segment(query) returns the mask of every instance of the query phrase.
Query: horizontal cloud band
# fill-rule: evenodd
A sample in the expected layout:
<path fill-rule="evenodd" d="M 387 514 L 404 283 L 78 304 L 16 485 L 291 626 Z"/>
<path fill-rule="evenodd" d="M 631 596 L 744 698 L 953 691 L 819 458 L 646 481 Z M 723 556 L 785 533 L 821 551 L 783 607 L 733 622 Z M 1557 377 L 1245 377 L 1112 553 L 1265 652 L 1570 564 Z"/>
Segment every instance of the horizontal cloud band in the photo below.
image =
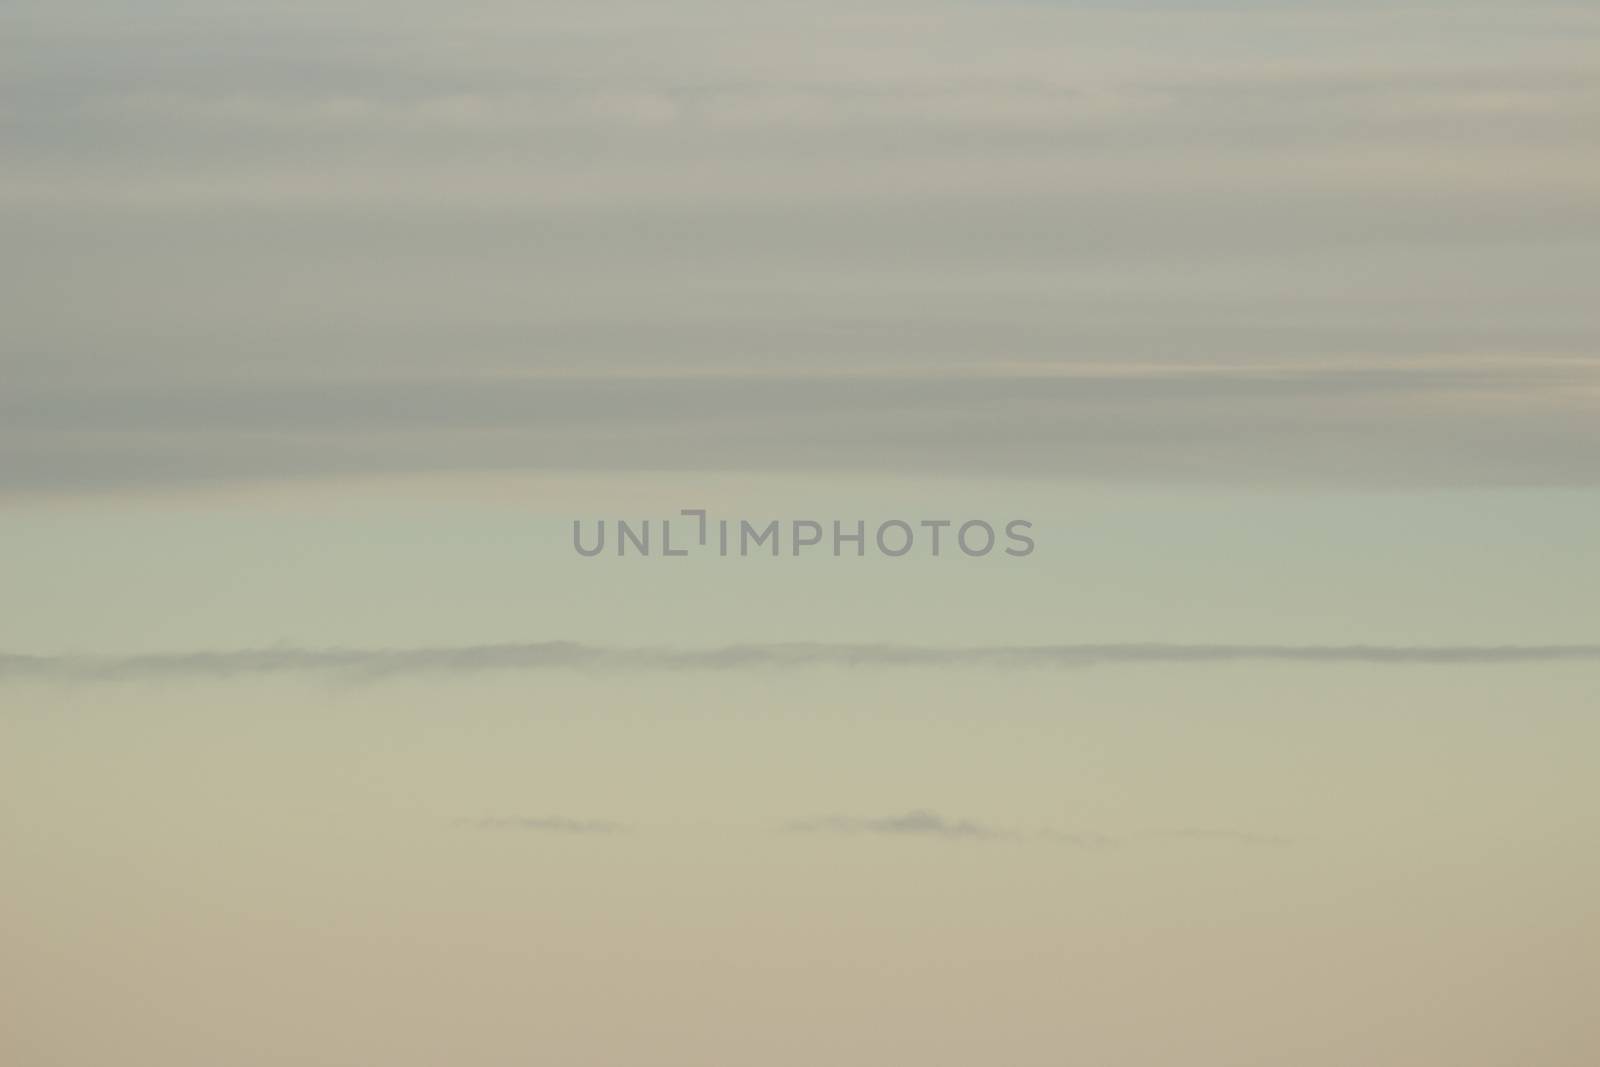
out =
<path fill-rule="evenodd" d="M 911 342 L 922 368 L 857 373 L 726 370 L 681 374 L 491 375 L 395 381 L 365 378 L 239 384 L 163 381 L 145 385 L 12 383 L 0 399 L 0 492 L 498 471 L 864 471 L 1172 481 L 1188 484 L 1399 486 L 1600 485 L 1600 364 L 1588 359 L 1507 359 L 1469 366 L 1449 359 L 1416 365 L 1150 363 L 1084 366 L 1059 357 L 976 372 L 939 364 L 922 340 L 951 327 L 918 320 Z M 1010 348 L 1018 339 L 985 323 L 968 323 L 970 352 Z M 1069 352 L 1094 340 L 1062 334 L 1049 343 Z M 833 340 L 833 351 L 855 350 L 860 340 Z"/>
<path fill-rule="evenodd" d="M 1196 664 L 1252 661 L 1309 664 L 1437 665 L 1600 662 L 1600 644 L 1532 645 L 1303 645 L 1137 643 L 968 646 L 938 646 L 859 643 L 787 643 L 745 644 L 699 649 L 652 646 L 621 646 L 554 641 L 546 642 L 445 647 L 312 649 L 291 647 L 145 654 L 121 657 L 0 654 L 0 679 L 126 680 L 304 673 L 334 674 L 367 678 L 435 673 L 449 674 L 546 669 L 684 671 L 822 667 L 988 667 L 1039 668 L 1126 664 Z"/>

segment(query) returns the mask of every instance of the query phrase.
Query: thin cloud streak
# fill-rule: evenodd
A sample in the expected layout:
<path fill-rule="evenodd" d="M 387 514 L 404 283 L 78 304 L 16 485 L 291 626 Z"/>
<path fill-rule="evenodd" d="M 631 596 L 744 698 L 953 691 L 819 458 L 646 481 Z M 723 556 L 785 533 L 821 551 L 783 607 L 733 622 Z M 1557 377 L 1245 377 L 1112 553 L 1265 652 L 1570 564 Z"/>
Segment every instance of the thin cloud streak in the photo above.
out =
<path fill-rule="evenodd" d="M 498 830 L 576 835 L 610 835 L 624 832 L 628 828 L 620 823 L 603 820 L 585 820 L 554 816 L 539 817 L 489 817 L 460 819 L 457 824 L 485 830 Z"/>
<path fill-rule="evenodd" d="M 1229 844 L 1255 848 L 1276 848 L 1285 847 L 1293 843 L 1292 839 L 1279 835 L 1228 829 L 1197 827 L 1186 827 L 1154 832 L 1143 836 L 1150 838 L 1175 842 L 1190 842 L 1202 844 Z"/>
<path fill-rule="evenodd" d="M 875 817 L 833 815 L 790 822 L 782 828 L 789 833 L 920 838 L 943 840 L 990 840 L 1039 841 L 1095 851 L 1161 843 L 1183 843 L 1254 848 L 1279 848 L 1291 846 L 1295 840 L 1282 835 L 1226 828 L 1185 827 L 1119 835 L 1078 831 L 1047 830 L 1031 832 L 1002 828 L 967 819 L 950 818 L 928 809 L 915 809 L 899 815 Z"/>
<path fill-rule="evenodd" d="M 894 816 L 873 818 L 833 816 L 798 821 L 788 824 L 786 829 L 792 832 L 809 833 L 864 834 L 952 839 L 987 840 L 1007 836 L 1003 832 L 975 822 L 948 819 L 932 811 L 920 809 Z"/>
<path fill-rule="evenodd" d="M 159 381 L 141 385 L 18 383 L 0 398 L 0 492 L 128 487 L 499 470 L 637 471 L 644 456 L 650 468 L 683 471 L 791 470 L 1009 474 L 1050 479 L 1115 478 L 1349 485 L 1596 485 L 1600 477 L 1600 365 L 1590 359 L 1510 358 L 1382 363 L 1322 360 L 1295 368 L 1242 358 L 1080 365 L 1069 359 L 1029 359 L 988 369 L 961 359 L 934 334 L 957 330 L 957 348 L 1058 345 L 1068 350 L 1097 341 L 1060 325 L 990 328 L 990 317 L 893 327 L 887 341 L 866 334 L 793 332 L 794 312 L 776 309 L 769 330 L 837 352 L 886 343 L 923 367 L 798 373 L 689 365 L 671 374 L 619 376 L 613 369 L 585 377 L 561 371 L 403 381 L 350 380 L 235 384 Z M 642 337 L 616 324 L 582 342 L 589 326 L 526 335 L 531 346 L 614 343 L 637 349 Z M 680 352 L 690 341 L 732 337 L 714 323 L 678 321 L 648 343 Z M 764 327 L 747 323 L 734 333 L 756 343 Z"/>
<path fill-rule="evenodd" d="M 1185 827 L 1120 834 L 1049 829 L 1030 831 L 1001 827 L 975 820 L 945 816 L 932 809 L 918 808 L 887 816 L 833 815 L 793 820 L 780 826 L 781 833 L 826 836 L 915 838 L 948 841 L 993 841 L 1040 842 L 1096 851 L 1165 843 L 1184 843 L 1252 848 L 1281 848 L 1293 845 L 1295 839 L 1282 835 L 1227 828 Z M 635 827 L 625 822 L 557 816 L 491 816 L 457 818 L 453 824 L 468 829 L 571 836 L 606 836 L 630 833 Z"/>
<path fill-rule="evenodd" d="M 715 671 L 817 668 L 1053 668 L 1151 664 L 1208 664 L 1266 662 L 1312 665 L 1488 665 L 1571 662 L 1600 663 L 1600 644 L 1524 645 L 1414 645 L 1358 644 L 1334 645 L 1132 643 L 963 646 L 800 642 L 732 645 L 703 649 L 552 641 L 485 645 L 397 648 L 313 648 L 279 647 L 225 651 L 197 651 L 121 656 L 28 655 L 0 653 L 0 680 L 119 681 L 225 678 L 262 675 L 323 674 L 357 680 L 433 674 L 453 675 L 557 669 L 603 671 Z"/>

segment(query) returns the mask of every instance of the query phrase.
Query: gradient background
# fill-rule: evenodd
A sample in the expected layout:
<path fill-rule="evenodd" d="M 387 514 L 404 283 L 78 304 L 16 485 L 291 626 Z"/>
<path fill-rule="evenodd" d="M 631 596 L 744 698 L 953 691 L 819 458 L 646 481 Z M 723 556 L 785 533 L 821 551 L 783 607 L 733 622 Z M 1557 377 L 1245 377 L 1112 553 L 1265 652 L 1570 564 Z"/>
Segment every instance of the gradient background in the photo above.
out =
<path fill-rule="evenodd" d="M 1585 1067 L 1600 1058 L 1600 784 L 1600 359 L 1600 13 L 1591 4 L 1079 3 L 39 3 L 0 5 L 0 1062 L 11 1065 L 1012 1064 Z M 1039 549 L 1028 558 L 577 558 L 571 520 L 664 518 L 692 506 L 734 519 L 1030 518 Z M 1060 667 L 942 661 L 938 649 L 1136 643 L 1368 647 L 1339 662 L 1170 659 Z M 927 648 L 920 665 L 663 667 L 632 650 L 800 643 Z M 476 669 L 426 652 L 549 640 L 601 649 L 605 665 Z M 298 649 L 387 657 L 383 672 L 306 669 Z M 1458 650 L 1452 664 L 1384 660 L 1418 645 Z M 203 653 L 259 650 L 259 669 L 218 669 Z"/>

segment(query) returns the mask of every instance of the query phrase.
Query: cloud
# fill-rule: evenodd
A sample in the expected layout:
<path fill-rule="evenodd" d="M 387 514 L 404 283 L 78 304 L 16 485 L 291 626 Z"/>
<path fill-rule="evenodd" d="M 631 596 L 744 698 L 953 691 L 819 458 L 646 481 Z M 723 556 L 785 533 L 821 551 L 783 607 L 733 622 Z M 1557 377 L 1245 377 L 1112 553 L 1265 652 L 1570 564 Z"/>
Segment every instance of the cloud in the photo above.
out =
<path fill-rule="evenodd" d="M 853 836 L 864 835 L 922 837 L 951 840 L 993 840 L 1034 841 L 1065 845 L 1092 851 L 1104 851 L 1122 847 L 1166 843 L 1187 843 L 1258 848 L 1277 848 L 1290 846 L 1294 839 L 1282 835 L 1227 828 L 1188 827 L 1121 834 L 1049 829 L 1029 832 L 1001 828 L 971 820 L 948 818 L 928 809 L 916 809 L 899 815 L 885 817 L 829 816 L 794 821 L 782 827 L 786 832 L 831 834 Z"/>
<path fill-rule="evenodd" d="M 959 646 L 798 642 L 731 645 L 702 649 L 554 641 L 467 646 L 314 649 L 289 647 L 108 656 L 0 654 L 0 679 L 83 681 L 175 680 L 311 673 L 356 680 L 421 675 L 466 675 L 497 671 L 574 670 L 611 671 L 712 671 L 825 668 L 957 668 L 1038 669 L 1147 664 L 1182 665 L 1264 662 L 1310 665 L 1407 665 L 1456 666 L 1600 661 L 1600 644 L 1530 645 L 1310 645 L 1135 643 Z"/>
<path fill-rule="evenodd" d="M 1591 291 L 1600 82 L 1591 58 L 1597 15 L 1570 5 L 1479 5 L 1462 11 L 1335 3 L 1023 3 L 746 5 L 723 0 L 662 4 L 427 6 L 398 21 L 362 1 L 263 9 L 246 36 L 224 15 L 153 0 L 137 16 L 105 6 L 88 19 L 30 1 L 1 81 L 0 196 L 7 343 L 0 355 L 0 489 L 53 491 L 506 469 L 881 470 L 1309 485 L 1600 484 L 1600 394 L 1593 371 L 1561 378 L 1522 357 L 1590 354 L 1600 338 Z M 1006 360 L 1055 367 L 1081 360 L 1172 363 L 1184 373 L 1056 380 L 1045 374 L 946 381 L 930 371 Z M 1294 374 L 1277 380 L 1221 368 L 1244 357 L 1291 369 L 1319 359 L 1436 360 L 1432 373 Z M 672 383 L 643 370 L 789 370 L 790 374 Z M 887 380 L 809 378 L 827 366 L 905 371 Z M 1458 361 L 1490 354 L 1505 361 L 1495 376 L 1461 375 Z"/>
<path fill-rule="evenodd" d="M 796 821 L 785 826 L 788 831 L 807 833 L 858 834 L 955 839 L 986 840 L 1008 836 L 1002 832 L 972 821 L 947 819 L 932 811 L 919 809 L 895 816 L 872 818 L 833 816 Z"/>
<path fill-rule="evenodd" d="M 1600 484 L 1600 364 L 1592 360 L 1498 360 L 1470 362 L 1320 363 L 1290 367 L 1251 361 L 998 364 L 980 370 L 950 365 L 850 373 L 763 368 L 641 375 L 543 373 L 410 380 L 189 385 L 14 384 L 0 401 L 0 490 L 116 487 L 282 478 L 506 470 L 624 471 L 640 467 L 678 471 L 831 469 L 993 474 L 1051 479 L 1111 477 L 1309 484 Z"/>
<path fill-rule="evenodd" d="M 1124 841 L 1113 835 L 1082 831 L 1045 830 L 1038 834 L 1039 838 L 1046 841 L 1094 851 L 1108 850 L 1120 846 Z"/>
<path fill-rule="evenodd" d="M 627 828 L 623 823 L 601 820 L 582 820 L 556 816 L 541 817 L 494 817 L 472 818 L 458 820 L 459 824 L 485 830 L 501 830 L 576 835 L 606 835 L 624 832 Z"/>
<path fill-rule="evenodd" d="M 995 826 L 971 819 L 946 817 L 933 810 L 920 808 L 889 816 L 857 816 L 835 815 L 800 819 L 783 824 L 782 831 L 791 834 L 898 837 L 949 840 L 1039 842 L 1069 846 L 1091 852 L 1162 843 L 1184 843 L 1255 848 L 1283 848 L 1295 843 L 1289 836 L 1228 828 L 1186 827 L 1120 834 L 1049 829 L 1025 832 Z M 603 836 L 630 832 L 630 824 L 611 820 L 577 819 L 561 816 L 493 816 L 456 819 L 456 825 L 473 829 L 558 835 Z"/>
<path fill-rule="evenodd" d="M 1167 841 L 1239 845 L 1245 847 L 1268 848 L 1285 847 L 1293 843 L 1293 839 L 1280 835 L 1221 828 L 1187 827 L 1152 832 L 1143 836 L 1147 838 Z"/>

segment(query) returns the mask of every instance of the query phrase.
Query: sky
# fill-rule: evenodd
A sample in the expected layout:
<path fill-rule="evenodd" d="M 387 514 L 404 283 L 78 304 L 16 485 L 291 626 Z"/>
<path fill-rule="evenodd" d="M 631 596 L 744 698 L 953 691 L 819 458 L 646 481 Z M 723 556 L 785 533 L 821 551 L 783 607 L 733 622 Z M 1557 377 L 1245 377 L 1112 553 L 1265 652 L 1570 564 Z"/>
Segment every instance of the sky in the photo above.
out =
<path fill-rule="evenodd" d="M 28 1067 L 350 1064 L 1040 1065 L 1589 1066 L 1600 1054 L 1591 990 L 1600 988 L 1600 793 L 1593 776 L 1600 683 L 1600 9 L 1544 3 L 991 2 L 200 3 L 11 0 L 0 7 L 0 994 L 0 1063 Z M 1030 554 L 791 552 L 791 522 L 864 522 L 1030 522 Z M 616 556 L 616 521 L 693 530 L 683 508 L 785 529 L 779 555 Z M 571 540 L 605 521 L 613 541 L 590 559 Z"/>

